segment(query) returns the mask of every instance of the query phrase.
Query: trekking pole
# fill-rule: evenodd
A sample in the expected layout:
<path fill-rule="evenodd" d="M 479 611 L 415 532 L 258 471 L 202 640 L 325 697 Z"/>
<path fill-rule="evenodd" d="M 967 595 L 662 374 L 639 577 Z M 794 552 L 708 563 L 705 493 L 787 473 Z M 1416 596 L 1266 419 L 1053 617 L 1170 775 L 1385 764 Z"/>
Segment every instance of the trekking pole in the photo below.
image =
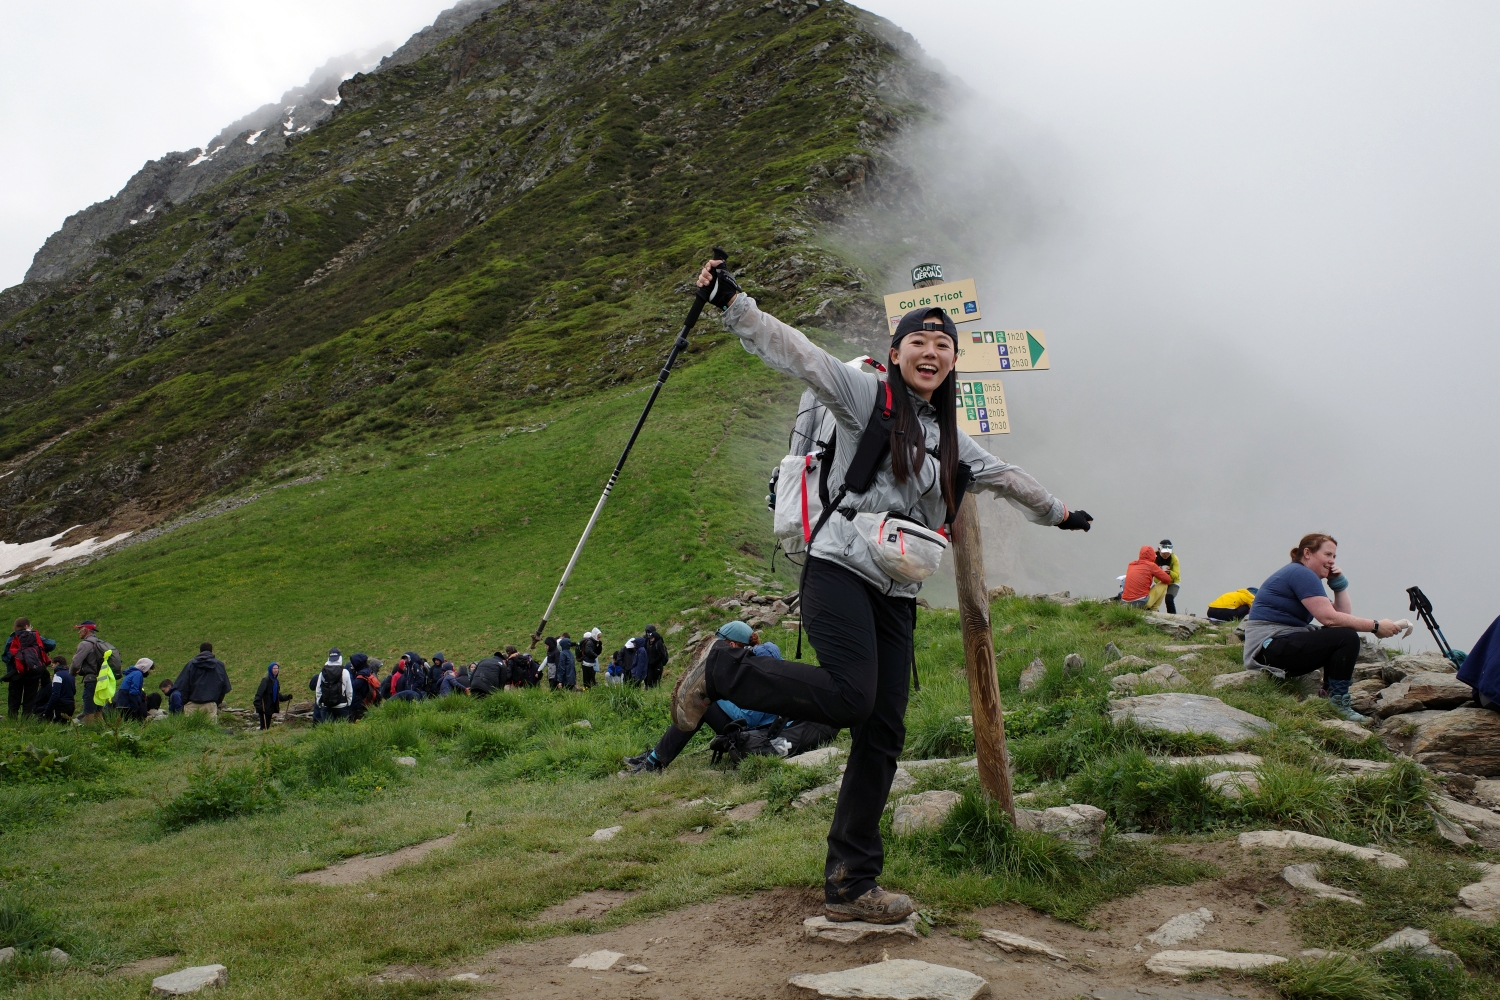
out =
<path fill-rule="evenodd" d="M 1418 586 L 1414 586 L 1406 589 L 1410 599 L 1409 610 L 1416 612 L 1432 633 L 1444 657 L 1455 662 L 1454 650 L 1446 639 L 1433 615 L 1433 607 L 1430 601 Z"/>
<path fill-rule="evenodd" d="M 535 648 L 563 592 L 587 541 L 615 485 L 650 412 L 680 352 L 688 345 L 687 336 L 696 324 L 706 300 L 705 289 L 700 289 L 695 296 L 687 316 L 645 405 L 562 575 L 550 602 L 536 630 L 530 638 L 530 650 Z M 727 263 L 727 252 L 716 246 L 713 250 L 713 259 Z"/>

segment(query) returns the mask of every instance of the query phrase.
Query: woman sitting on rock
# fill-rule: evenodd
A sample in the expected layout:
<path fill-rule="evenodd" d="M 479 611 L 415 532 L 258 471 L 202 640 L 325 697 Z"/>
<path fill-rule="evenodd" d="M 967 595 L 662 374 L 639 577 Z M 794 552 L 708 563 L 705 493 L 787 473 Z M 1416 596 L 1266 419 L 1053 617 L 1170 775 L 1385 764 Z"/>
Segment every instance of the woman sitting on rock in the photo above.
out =
<path fill-rule="evenodd" d="M 1402 630 L 1392 621 L 1354 617 L 1347 579 L 1336 565 L 1337 541 L 1327 534 L 1315 533 L 1305 535 L 1291 552 L 1291 562 L 1272 574 L 1260 587 L 1245 623 L 1244 663 L 1247 669 L 1263 668 L 1284 676 L 1301 676 L 1321 669 L 1330 701 L 1342 718 L 1364 724 L 1370 720 L 1352 709 L 1349 688 L 1360 645 L 1359 632 L 1371 632 L 1378 638 L 1387 638 Z M 1335 596 L 1330 601 L 1324 589 L 1325 580 Z"/>

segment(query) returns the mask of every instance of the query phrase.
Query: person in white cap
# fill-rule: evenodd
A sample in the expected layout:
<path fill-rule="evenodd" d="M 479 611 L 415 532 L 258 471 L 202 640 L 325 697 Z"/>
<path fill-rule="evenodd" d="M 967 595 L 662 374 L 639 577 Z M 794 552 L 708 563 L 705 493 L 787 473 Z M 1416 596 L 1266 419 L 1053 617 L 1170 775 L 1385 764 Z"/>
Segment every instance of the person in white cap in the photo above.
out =
<path fill-rule="evenodd" d="M 582 669 L 582 686 L 586 689 L 595 685 L 598 668 L 598 659 L 602 652 L 601 631 L 596 627 L 585 633 L 578 647 L 578 659 Z"/>
<path fill-rule="evenodd" d="M 1165 607 L 1168 614 L 1176 614 L 1176 597 L 1180 591 L 1181 571 L 1179 559 L 1175 554 L 1172 542 L 1168 539 L 1163 539 L 1159 544 L 1156 551 L 1156 563 L 1167 571 L 1171 578 L 1171 582 L 1167 586 L 1165 596 Z"/>
<path fill-rule="evenodd" d="M 144 679 L 154 667 L 154 660 L 142 656 L 131 667 L 127 668 L 117 687 L 114 704 L 126 717 L 144 721 L 146 711 L 144 687 Z"/>

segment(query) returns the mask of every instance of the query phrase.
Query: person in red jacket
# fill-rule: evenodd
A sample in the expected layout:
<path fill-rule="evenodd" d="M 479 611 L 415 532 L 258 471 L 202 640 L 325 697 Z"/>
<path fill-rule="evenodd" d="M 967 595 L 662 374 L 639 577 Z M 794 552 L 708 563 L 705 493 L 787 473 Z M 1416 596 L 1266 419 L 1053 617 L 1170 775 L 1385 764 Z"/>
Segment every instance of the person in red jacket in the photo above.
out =
<path fill-rule="evenodd" d="M 1153 579 L 1169 584 L 1173 581 L 1168 571 L 1156 563 L 1156 547 L 1149 545 L 1142 545 L 1139 551 L 1139 558 L 1128 565 L 1120 601 L 1133 606 L 1144 608 L 1148 600 Z"/>

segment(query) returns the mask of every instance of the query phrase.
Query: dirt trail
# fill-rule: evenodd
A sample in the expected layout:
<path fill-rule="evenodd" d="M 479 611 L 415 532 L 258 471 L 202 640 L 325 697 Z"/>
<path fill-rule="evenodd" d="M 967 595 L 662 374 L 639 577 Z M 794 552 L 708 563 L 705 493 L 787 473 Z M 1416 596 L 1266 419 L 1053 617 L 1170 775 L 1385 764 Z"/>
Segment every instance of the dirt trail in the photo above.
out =
<path fill-rule="evenodd" d="M 454 841 L 456 834 L 443 837 L 403 848 L 389 854 L 374 856 L 358 856 L 319 870 L 304 872 L 294 876 L 294 881 L 330 886 L 348 885 L 374 877 L 419 860 L 433 850 L 448 846 Z"/>
<path fill-rule="evenodd" d="M 1296 892 L 1279 881 L 1280 867 L 1290 859 L 1250 859 L 1232 841 L 1172 848 L 1176 852 L 1221 864 L 1226 876 L 1185 887 L 1159 887 L 1101 906 L 1094 914 L 1097 929 L 1085 930 L 1015 904 L 988 908 L 971 914 L 982 927 L 1009 930 L 1043 941 L 1070 956 L 1069 962 L 1003 952 L 982 941 L 968 941 L 946 927 L 921 940 L 903 938 L 844 946 L 805 938 L 801 920 L 821 912 L 820 894 L 809 890 L 782 889 L 715 901 L 604 932 L 508 945 L 448 969 L 390 968 L 380 979 L 440 978 L 463 973 L 477 974 L 483 998 L 542 1000 L 711 997 L 720 998 L 809 998 L 812 994 L 787 985 L 788 976 L 802 972 L 831 972 L 889 958 L 915 958 L 971 971 L 989 980 L 991 997 L 1019 1000 L 1050 1000 L 1121 989 L 1139 997 L 1272 997 L 1274 993 L 1253 981 L 1234 978 L 1185 984 L 1146 972 L 1143 962 L 1159 949 L 1141 940 L 1172 916 L 1206 905 L 1216 916 L 1200 939 L 1177 947 L 1262 951 L 1292 956 L 1301 946 L 1289 919 Z M 605 948 L 626 955 L 605 973 L 567 967 L 579 955 Z M 643 975 L 624 971 L 633 963 L 649 968 Z"/>

